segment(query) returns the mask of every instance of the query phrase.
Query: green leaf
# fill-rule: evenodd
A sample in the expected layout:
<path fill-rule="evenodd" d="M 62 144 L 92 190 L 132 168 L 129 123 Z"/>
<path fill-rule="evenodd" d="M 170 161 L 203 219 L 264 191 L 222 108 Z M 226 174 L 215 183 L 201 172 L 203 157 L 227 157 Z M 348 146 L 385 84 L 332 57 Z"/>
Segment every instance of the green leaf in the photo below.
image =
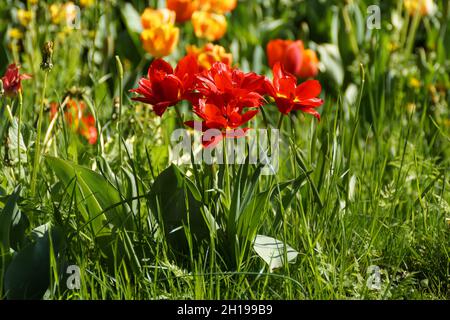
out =
<path fill-rule="evenodd" d="M 19 185 L 10 196 L 9 196 L 4 208 L 0 213 L 0 242 L 1 248 L 6 252 L 8 252 L 10 248 L 10 235 L 12 222 L 16 217 L 19 212 L 19 208 L 17 204 L 20 194 L 21 189 Z"/>
<path fill-rule="evenodd" d="M 58 158 L 47 156 L 46 160 L 50 167 L 61 181 L 67 186 L 69 190 L 75 190 L 76 194 L 77 207 L 84 217 L 86 221 L 92 226 L 94 234 L 97 236 L 103 233 L 109 233 L 109 229 L 108 223 L 120 228 L 123 227 L 129 229 L 133 229 L 132 220 L 128 217 L 132 214 L 129 206 L 124 202 L 116 188 L 106 179 L 101 175 L 89 169 Z M 75 187 L 68 187 L 72 182 Z"/>
<path fill-rule="evenodd" d="M 344 70 L 341 58 L 338 47 L 333 44 L 323 44 L 318 46 L 318 51 L 320 55 L 320 59 L 325 67 L 325 72 L 337 85 L 342 86 L 344 79 Z"/>
<path fill-rule="evenodd" d="M 47 224 L 39 227 L 33 230 L 33 235 L 36 241 L 30 244 L 22 250 L 15 254 L 5 273 L 4 284 L 6 294 L 8 299 L 41 299 L 50 284 L 50 238 L 52 241 L 53 252 L 56 257 L 62 245 L 63 239 L 61 231 Z"/>
<path fill-rule="evenodd" d="M 190 233 L 194 240 L 200 241 L 209 237 L 210 231 L 209 227 L 215 228 L 216 224 L 214 218 L 206 211 L 202 210 L 202 204 L 200 200 L 200 193 L 195 186 L 176 166 L 172 164 L 157 177 L 152 187 L 149 197 L 151 207 L 156 219 L 164 226 L 164 231 L 166 238 L 171 246 L 175 249 L 181 251 L 186 251 L 188 248 L 188 241 L 183 226 L 187 226 Z"/>
<path fill-rule="evenodd" d="M 287 257 L 287 263 L 295 263 L 296 259 L 298 255 L 298 252 L 289 246 L 284 244 L 282 241 L 267 236 L 261 235 L 257 235 L 255 239 L 253 247 L 255 251 L 268 265 L 270 270 L 272 271 L 283 266 Z"/>

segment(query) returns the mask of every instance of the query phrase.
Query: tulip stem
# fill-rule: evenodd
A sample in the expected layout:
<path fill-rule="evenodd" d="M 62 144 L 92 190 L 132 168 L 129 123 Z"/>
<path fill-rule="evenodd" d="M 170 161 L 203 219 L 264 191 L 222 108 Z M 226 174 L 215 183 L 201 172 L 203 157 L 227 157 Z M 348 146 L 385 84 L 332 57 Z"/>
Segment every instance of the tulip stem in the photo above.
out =
<path fill-rule="evenodd" d="M 47 70 L 44 74 L 44 81 L 43 85 L 41 101 L 39 114 L 38 118 L 37 131 L 35 152 L 34 159 L 32 176 L 31 181 L 31 195 L 33 196 L 35 195 L 36 187 L 37 171 L 40 161 L 41 145 L 40 141 L 41 137 L 42 126 L 44 106 L 45 95 L 46 91 L 48 71 Z"/>
<path fill-rule="evenodd" d="M 20 182 L 21 179 L 21 149 L 20 151 L 21 143 L 20 145 L 21 139 L 20 141 L 21 135 L 21 118 L 23 101 L 22 90 L 19 90 L 18 93 L 19 102 L 18 109 L 18 118 L 17 137 L 17 149 L 18 163 L 19 175 L 18 177 Z"/>
<path fill-rule="evenodd" d="M 277 126 L 277 129 L 280 130 L 282 125 L 282 122 L 284 118 L 284 114 L 282 113 L 280 113 L 280 115 Z"/>

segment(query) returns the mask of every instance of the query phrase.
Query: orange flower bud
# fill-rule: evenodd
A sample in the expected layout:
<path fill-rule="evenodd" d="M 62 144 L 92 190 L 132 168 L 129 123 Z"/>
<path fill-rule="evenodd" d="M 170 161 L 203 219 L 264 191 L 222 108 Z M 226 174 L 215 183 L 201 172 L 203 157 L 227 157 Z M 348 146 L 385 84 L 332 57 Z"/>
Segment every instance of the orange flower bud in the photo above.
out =
<path fill-rule="evenodd" d="M 167 24 L 174 24 L 175 20 L 175 12 L 171 10 L 167 9 L 158 9 L 146 8 L 141 16 L 141 22 L 144 29 L 149 29 L 161 26 Z"/>
<path fill-rule="evenodd" d="M 308 78 L 317 76 L 319 70 L 318 69 L 319 61 L 315 52 L 316 51 L 314 51 L 310 49 L 306 49 L 303 53 L 303 62 L 299 71 L 296 75 L 302 78 Z"/>
<path fill-rule="evenodd" d="M 179 29 L 171 24 L 165 24 L 158 27 L 153 28 L 144 30 L 141 34 L 141 41 L 145 50 L 155 57 L 161 57 L 169 55 L 173 51 L 177 44 L 179 37 Z"/>
<path fill-rule="evenodd" d="M 205 38 L 210 41 L 218 40 L 223 37 L 226 32 L 227 28 L 227 23 L 226 19 L 224 15 L 218 14 L 202 11 L 195 11 L 192 16 L 192 21 L 194 29 L 195 35 L 200 38 Z"/>
<path fill-rule="evenodd" d="M 232 61 L 232 53 L 227 53 L 224 47 L 210 43 L 209 43 L 204 46 L 205 47 L 199 48 L 194 45 L 187 46 L 187 53 L 195 56 L 201 69 L 205 70 L 209 70 L 214 62 L 222 62 L 231 67 Z"/>
<path fill-rule="evenodd" d="M 197 9 L 198 5 L 198 1 L 196 0 L 167 0 L 167 8 L 174 11 L 176 14 L 176 22 L 184 22 L 190 19 L 194 11 Z"/>

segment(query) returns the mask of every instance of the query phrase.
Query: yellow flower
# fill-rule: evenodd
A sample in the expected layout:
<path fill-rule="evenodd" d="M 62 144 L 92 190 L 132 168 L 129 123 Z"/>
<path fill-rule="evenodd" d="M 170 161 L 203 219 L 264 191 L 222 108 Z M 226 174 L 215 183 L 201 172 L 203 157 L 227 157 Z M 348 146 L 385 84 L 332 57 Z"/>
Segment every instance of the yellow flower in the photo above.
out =
<path fill-rule="evenodd" d="M 175 22 L 176 15 L 174 11 L 167 9 L 158 9 L 146 8 L 141 16 L 141 22 L 144 29 L 149 29 L 161 26 L 167 24 L 174 24 Z"/>
<path fill-rule="evenodd" d="M 409 82 L 410 86 L 416 89 L 420 88 L 421 84 L 421 83 L 418 79 L 413 77 L 414 78 L 411 78 Z"/>
<path fill-rule="evenodd" d="M 232 61 L 232 53 L 227 53 L 224 47 L 210 43 L 208 43 L 203 48 L 199 48 L 194 45 L 187 46 L 187 53 L 196 56 L 199 66 L 204 69 L 209 70 L 214 62 L 219 61 L 224 63 L 231 67 Z"/>
<path fill-rule="evenodd" d="M 218 40 L 223 37 L 226 32 L 227 28 L 227 23 L 226 19 L 224 15 L 218 14 L 202 11 L 195 11 L 192 16 L 192 22 L 194 29 L 195 35 L 200 38 L 205 38 L 210 41 Z"/>
<path fill-rule="evenodd" d="M 141 34 L 141 41 L 145 50 L 153 56 L 158 58 L 169 55 L 173 51 L 177 44 L 179 37 L 179 29 L 171 24 L 164 24 L 160 26 L 150 29 L 145 29 Z"/>
<path fill-rule="evenodd" d="M 19 40 L 23 38 L 23 33 L 20 29 L 16 28 L 11 28 L 8 33 L 10 39 Z"/>
<path fill-rule="evenodd" d="M 80 0 L 80 5 L 83 7 L 89 7 L 93 5 L 95 1 L 96 0 Z"/>
<path fill-rule="evenodd" d="M 68 2 L 64 5 L 60 4 L 52 4 L 49 9 L 50 10 L 51 20 L 53 24 L 59 24 L 64 21 L 65 21 L 67 25 L 73 24 L 73 23 L 77 17 L 78 13 L 78 9 L 76 5 L 75 6 L 73 2 Z"/>
<path fill-rule="evenodd" d="M 407 11 L 410 15 L 415 15 L 417 11 L 420 15 L 425 16 L 434 14 L 436 10 L 436 6 L 433 0 L 404 0 L 404 4 Z"/>
<path fill-rule="evenodd" d="M 24 26 L 28 26 L 31 21 L 33 17 L 33 15 L 32 11 L 22 10 L 24 9 L 19 9 L 17 12 L 17 16 L 20 23 L 21 24 Z"/>
<path fill-rule="evenodd" d="M 226 13 L 231 11 L 234 10 L 237 4 L 237 0 L 200 0 L 200 4 L 199 6 L 201 11 L 207 11 L 219 13 Z"/>
<path fill-rule="evenodd" d="M 29 0 L 29 3 L 32 5 L 36 5 L 38 2 L 38 0 Z"/>

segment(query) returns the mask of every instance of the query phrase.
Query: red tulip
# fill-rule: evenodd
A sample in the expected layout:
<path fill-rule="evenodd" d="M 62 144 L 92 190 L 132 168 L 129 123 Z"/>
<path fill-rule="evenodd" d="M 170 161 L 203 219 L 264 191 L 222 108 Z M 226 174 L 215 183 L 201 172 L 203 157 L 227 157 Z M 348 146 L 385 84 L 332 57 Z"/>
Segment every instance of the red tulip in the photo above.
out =
<path fill-rule="evenodd" d="M 194 84 L 195 76 L 198 71 L 198 65 L 195 57 L 188 55 L 179 61 L 178 65 L 174 71 L 170 64 L 161 59 L 157 59 L 153 61 L 148 70 L 148 74 L 147 78 L 142 78 L 139 82 L 138 88 L 129 91 L 137 93 L 141 96 L 132 98 L 134 100 L 153 105 L 153 109 L 158 116 L 162 116 L 168 107 L 176 105 L 180 101 L 184 99 L 190 99 L 192 96 L 192 88 Z"/>
<path fill-rule="evenodd" d="M 316 80 L 308 80 L 298 85 L 295 76 L 285 71 L 282 65 L 278 61 L 273 68 L 273 83 L 267 82 L 266 81 L 268 94 L 274 99 L 280 112 L 287 114 L 294 110 L 299 110 L 303 112 L 311 114 L 320 120 L 320 115 L 315 109 L 323 104 L 323 100 L 317 97 L 321 91 L 321 84 Z"/>
<path fill-rule="evenodd" d="M 3 83 L 3 87 L 5 95 L 11 97 L 12 97 L 16 96 L 19 90 L 21 90 L 21 80 L 31 79 L 31 75 L 25 74 L 20 74 L 19 71 L 20 67 L 15 64 L 10 64 L 7 68 L 5 74 L 1 79 Z"/>
<path fill-rule="evenodd" d="M 238 69 L 233 69 L 221 62 L 215 62 L 211 69 L 202 73 L 197 76 L 197 82 L 195 88 L 202 97 L 194 104 L 193 111 L 203 120 L 201 130 L 215 129 L 219 130 L 222 134 L 214 136 L 212 140 L 203 142 L 204 146 L 211 147 L 215 145 L 224 137 L 239 137 L 244 136 L 248 128 L 233 131 L 249 121 L 259 112 L 259 107 L 263 104 L 263 99 L 262 95 L 265 91 L 265 77 L 252 73 L 244 73 Z M 189 121 L 185 124 L 196 129 L 194 125 L 194 121 Z"/>

